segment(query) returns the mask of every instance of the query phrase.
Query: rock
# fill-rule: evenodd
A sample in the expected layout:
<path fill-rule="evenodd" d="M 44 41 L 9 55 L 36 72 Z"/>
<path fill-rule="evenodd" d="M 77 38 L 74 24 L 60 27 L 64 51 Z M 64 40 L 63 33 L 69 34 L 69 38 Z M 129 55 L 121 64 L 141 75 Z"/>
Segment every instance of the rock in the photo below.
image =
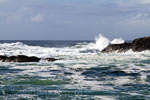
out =
<path fill-rule="evenodd" d="M 133 41 L 132 43 L 128 43 L 116 44 L 111 44 L 107 46 L 107 47 L 102 50 L 102 53 L 116 52 L 120 53 L 121 52 L 125 52 L 131 49 L 132 50 L 135 52 L 139 52 L 147 50 L 150 50 L 150 37 L 145 37 L 143 38 L 138 38 L 134 40 Z"/>
<path fill-rule="evenodd" d="M 9 56 L 11 57 L 6 57 L 6 59 L 2 61 L 5 62 L 17 62 L 15 61 L 17 57 L 15 56 Z"/>
<path fill-rule="evenodd" d="M 40 60 L 40 58 L 32 56 L 33 57 L 29 57 L 24 55 L 19 55 L 17 56 L 11 56 L 6 58 L 3 62 L 39 62 Z"/>
<path fill-rule="evenodd" d="M 24 55 L 12 56 L 8 57 L 6 56 L 2 56 L 1 54 L 0 59 L 0 61 L 5 62 L 38 62 L 42 59 L 34 56 L 29 57 Z M 47 58 L 43 59 L 46 60 L 50 62 L 56 61 L 58 59 L 52 58 Z"/>
<path fill-rule="evenodd" d="M 50 62 L 52 62 L 57 60 L 59 59 L 51 58 L 46 58 L 42 59 Z"/>
<path fill-rule="evenodd" d="M 146 37 L 142 38 L 139 38 L 134 40 L 132 44 L 132 50 L 135 52 L 140 52 L 146 50 L 150 50 L 150 37 Z"/>
<path fill-rule="evenodd" d="M 0 55 L 0 61 L 4 62 L 7 57 L 5 56 Z"/>
<path fill-rule="evenodd" d="M 105 49 L 102 50 L 103 53 L 114 52 L 125 52 L 131 49 L 131 43 L 124 43 L 120 44 L 112 44 L 108 45 Z"/>

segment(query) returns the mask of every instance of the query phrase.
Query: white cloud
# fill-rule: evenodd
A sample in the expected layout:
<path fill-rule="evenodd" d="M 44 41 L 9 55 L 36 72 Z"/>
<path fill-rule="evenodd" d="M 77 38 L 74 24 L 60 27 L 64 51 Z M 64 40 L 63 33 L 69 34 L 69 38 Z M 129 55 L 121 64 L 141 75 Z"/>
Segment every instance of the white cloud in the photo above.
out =
<path fill-rule="evenodd" d="M 144 25 L 150 25 L 149 22 L 150 24 L 150 14 L 148 13 L 139 13 L 135 14 L 134 16 L 134 14 L 131 16 L 130 16 L 126 19 L 119 23 L 122 24 L 126 24 L 130 26 L 134 26 L 141 25 L 139 26 Z"/>
<path fill-rule="evenodd" d="M 150 0 L 116 0 L 115 2 L 120 5 L 123 6 L 131 6 L 144 5 L 149 5 L 150 4 Z"/>
<path fill-rule="evenodd" d="M 42 22 L 44 19 L 44 15 L 40 13 L 34 16 L 32 16 L 30 20 L 33 22 Z"/>
<path fill-rule="evenodd" d="M 150 4 L 150 0 L 136 0 L 134 1 L 140 4 Z"/>
<path fill-rule="evenodd" d="M 12 13 L 9 15 L 8 16 L 6 20 L 8 23 L 15 22 L 40 22 L 44 21 L 44 14 L 42 13 L 38 13 L 40 12 L 36 9 L 26 7 L 22 7 L 22 8 L 18 10 L 14 13 Z"/>
<path fill-rule="evenodd" d="M 123 13 L 124 11 L 127 12 L 124 16 L 120 14 L 123 19 L 118 23 L 129 25 L 130 27 L 130 25 L 134 26 L 141 25 L 150 25 L 149 22 L 150 24 L 150 9 L 149 11 L 150 0 L 116 0 L 115 2 L 119 5 L 118 8 L 120 11 L 121 12 Z"/>

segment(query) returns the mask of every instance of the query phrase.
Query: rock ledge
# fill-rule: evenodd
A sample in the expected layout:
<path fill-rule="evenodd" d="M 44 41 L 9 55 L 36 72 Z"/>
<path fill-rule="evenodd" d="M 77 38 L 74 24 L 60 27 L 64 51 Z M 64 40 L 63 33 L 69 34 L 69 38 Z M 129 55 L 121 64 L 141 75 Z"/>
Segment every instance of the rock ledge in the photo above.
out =
<path fill-rule="evenodd" d="M 132 43 L 128 43 L 116 44 L 111 44 L 107 46 L 107 47 L 102 50 L 102 53 L 108 53 L 111 52 L 109 53 L 114 52 L 119 52 L 117 53 L 125 52 L 129 50 L 133 50 L 135 52 L 139 52 L 147 50 L 150 50 L 150 37 L 146 37 L 142 38 L 138 38 L 134 40 L 133 41 Z"/>

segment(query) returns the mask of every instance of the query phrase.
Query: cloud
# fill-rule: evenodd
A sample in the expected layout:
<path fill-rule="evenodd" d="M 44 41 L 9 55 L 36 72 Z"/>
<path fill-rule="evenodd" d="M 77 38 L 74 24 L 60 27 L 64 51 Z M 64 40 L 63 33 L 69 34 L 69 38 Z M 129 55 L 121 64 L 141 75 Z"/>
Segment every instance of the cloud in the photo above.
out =
<path fill-rule="evenodd" d="M 115 0 L 115 2 L 121 6 L 130 6 L 130 7 L 142 5 L 150 5 L 150 0 Z"/>
<path fill-rule="evenodd" d="M 125 20 L 121 22 L 122 24 L 125 23 L 129 25 L 133 25 L 131 26 L 135 25 L 133 26 L 142 25 L 150 25 L 149 22 L 150 24 L 150 13 L 138 13 L 136 14 L 131 16 Z"/>
<path fill-rule="evenodd" d="M 136 0 L 134 1 L 140 4 L 150 4 L 150 0 Z"/>
<path fill-rule="evenodd" d="M 118 11 L 118 13 L 122 19 L 120 22 L 116 22 L 119 23 L 124 24 L 125 26 L 125 24 L 129 26 L 131 25 L 136 27 L 136 26 L 140 25 L 138 26 L 143 25 L 150 25 L 149 23 L 150 21 L 150 7 L 149 9 L 150 4 L 150 0 L 116 0 L 115 3 L 119 6 L 115 6 L 118 7 L 116 8 L 120 10 L 120 14 Z M 125 13 L 125 14 L 124 15 L 121 13 Z M 124 12 L 128 12 L 126 13 Z"/>
<path fill-rule="evenodd" d="M 9 23 L 11 23 L 14 22 L 12 23 L 17 22 L 40 22 L 44 21 L 44 14 L 39 11 L 36 9 L 29 7 L 22 7 L 22 8 L 18 10 L 14 13 L 9 14 L 7 18 L 6 17 L 6 21 Z"/>
<path fill-rule="evenodd" d="M 0 3 L 7 2 L 9 0 L 0 0 Z"/>
<path fill-rule="evenodd" d="M 40 13 L 36 15 L 31 17 L 31 21 L 34 22 L 42 22 L 44 19 L 44 15 Z"/>
<path fill-rule="evenodd" d="M 74 0 L 60 0 L 62 1 L 54 0 L 42 0 L 44 1 L 38 0 L 8 0 L 9 3 L 0 3 L 1 4 L 0 9 L 0 22 L 1 20 L 0 26 L 7 26 L 7 30 L 11 29 L 13 25 L 17 29 L 13 29 L 14 33 L 19 34 L 20 32 L 24 33 L 28 33 L 26 28 L 29 27 L 30 29 L 29 34 L 31 30 L 34 34 L 34 32 L 35 27 L 40 30 L 36 32 L 35 33 L 40 34 L 40 31 L 45 31 L 45 35 L 47 32 L 47 36 L 49 36 L 49 33 L 53 33 L 56 35 L 51 35 L 52 39 L 54 39 L 53 36 L 59 37 L 57 35 L 62 32 L 64 37 L 60 37 L 60 38 L 69 39 L 80 39 L 86 37 L 90 39 L 100 31 L 108 36 L 113 36 L 109 34 L 116 33 L 118 33 L 118 35 L 126 35 L 122 32 L 128 34 L 133 32 L 138 33 L 138 31 L 145 32 L 145 29 L 149 31 L 149 27 L 139 28 L 140 27 L 145 26 L 149 26 L 150 20 L 150 0 L 78 0 L 78 2 Z M 22 27 L 19 29 L 22 29 L 19 33 L 17 27 Z M 7 0 L 0 0 L 0 2 L 4 2 L 7 1 Z M 43 27 L 40 26 L 41 22 L 43 26 Z M 3 28 L 0 32 L 2 33 Z M 128 31 L 128 30 L 132 30 L 133 31 Z M 79 36 L 82 34 L 82 37 Z M 132 29 L 134 26 L 134 30 Z M 35 24 L 30 24 L 33 23 Z"/>

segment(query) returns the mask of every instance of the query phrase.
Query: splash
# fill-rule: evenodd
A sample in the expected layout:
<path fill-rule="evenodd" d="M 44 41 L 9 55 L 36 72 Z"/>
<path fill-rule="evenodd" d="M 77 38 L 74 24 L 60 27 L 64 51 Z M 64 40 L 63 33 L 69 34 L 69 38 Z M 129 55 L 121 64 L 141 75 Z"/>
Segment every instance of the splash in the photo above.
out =
<path fill-rule="evenodd" d="M 114 39 L 111 41 L 107 38 L 101 34 L 99 34 L 95 39 L 96 43 L 95 44 L 95 49 L 97 49 L 101 51 L 105 48 L 110 44 L 121 44 L 126 42 L 121 38 L 118 38 Z"/>
<path fill-rule="evenodd" d="M 115 39 L 110 42 L 112 44 L 121 44 L 125 42 L 122 38 L 118 38 L 120 39 Z"/>
<path fill-rule="evenodd" d="M 109 45 L 110 41 L 109 39 L 105 37 L 101 34 L 100 34 L 94 39 L 96 40 L 96 44 L 95 45 L 96 49 L 99 49 L 101 51 Z"/>

